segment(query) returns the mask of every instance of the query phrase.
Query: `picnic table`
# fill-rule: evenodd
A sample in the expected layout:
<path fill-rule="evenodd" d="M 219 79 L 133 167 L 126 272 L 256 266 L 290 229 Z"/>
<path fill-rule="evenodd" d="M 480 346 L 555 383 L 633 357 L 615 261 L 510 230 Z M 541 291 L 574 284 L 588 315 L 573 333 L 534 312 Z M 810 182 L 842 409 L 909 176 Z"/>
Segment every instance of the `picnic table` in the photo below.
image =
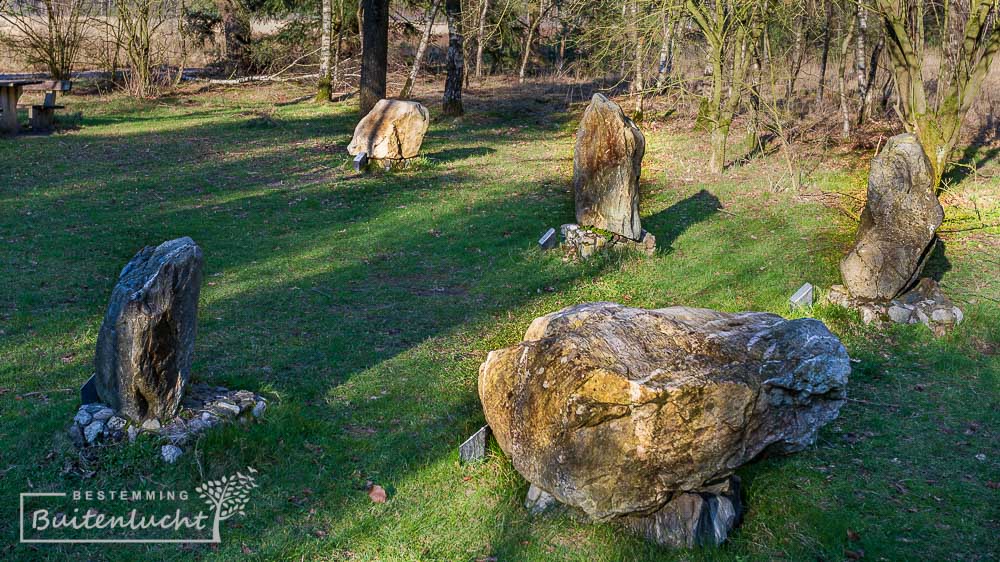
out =
<path fill-rule="evenodd" d="M 0 133 L 16 134 L 19 129 L 19 125 L 17 115 L 17 103 L 24 87 L 42 83 L 42 80 L 0 80 Z"/>

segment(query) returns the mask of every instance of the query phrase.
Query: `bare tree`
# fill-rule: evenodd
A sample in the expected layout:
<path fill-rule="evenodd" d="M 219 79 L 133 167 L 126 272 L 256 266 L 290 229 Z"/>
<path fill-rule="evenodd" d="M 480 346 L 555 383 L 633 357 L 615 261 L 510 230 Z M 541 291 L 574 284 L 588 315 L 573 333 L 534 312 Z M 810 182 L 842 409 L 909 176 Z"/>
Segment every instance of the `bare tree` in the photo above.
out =
<path fill-rule="evenodd" d="M 321 36 L 320 57 L 319 78 L 316 99 L 317 102 L 325 102 L 330 101 L 332 92 L 332 70 L 331 66 L 333 26 L 332 17 L 332 0 L 322 0 L 321 5 Z"/>
<path fill-rule="evenodd" d="M 883 22 L 891 70 L 893 74 L 900 103 L 899 114 L 906 129 L 916 134 L 932 164 L 935 186 L 939 183 L 959 138 L 962 121 L 979 93 L 994 57 L 1000 48 L 1000 31 L 997 20 L 1000 6 L 997 0 L 952 0 L 943 4 L 948 23 L 945 29 L 959 32 L 957 44 L 945 49 L 946 56 L 938 69 L 937 80 L 940 89 L 937 96 L 929 96 L 925 82 L 930 72 L 924 52 L 923 5 L 922 0 L 875 0 L 875 7 Z"/>
<path fill-rule="evenodd" d="M 442 0 L 432 0 L 425 13 L 425 28 L 420 40 L 410 72 L 400 92 L 399 97 L 405 99 L 409 96 L 414 83 L 420 71 L 433 28 L 434 22 Z"/>
<path fill-rule="evenodd" d="M 708 59 L 711 70 L 711 91 L 703 106 L 703 117 L 709 124 L 711 132 L 711 143 L 710 170 L 714 173 L 721 173 L 725 168 L 727 142 L 732 121 L 739 106 L 751 59 L 750 52 L 758 42 L 762 30 L 761 5 L 751 0 L 714 1 L 714 6 L 707 6 L 695 0 L 685 0 L 687 9 L 708 43 Z"/>
<path fill-rule="evenodd" d="M 485 30 L 487 21 L 487 17 L 490 5 L 490 0 L 482 0 L 482 7 L 479 16 L 476 40 L 477 46 L 475 64 L 475 77 L 479 80 L 482 76 L 482 68 L 485 38 L 486 37 Z"/>
<path fill-rule="evenodd" d="M 539 0 L 537 15 L 533 16 L 529 10 L 528 32 L 526 36 L 524 46 L 522 50 L 522 55 L 518 79 L 519 83 L 524 83 L 525 79 L 527 66 L 530 56 L 534 39 L 541 23 L 549 9 L 554 5 L 554 2 L 543 0 Z"/>
<path fill-rule="evenodd" d="M 68 79 L 76 63 L 85 40 L 86 26 L 92 4 L 86 0 L 40 0 L 36 2 L 0 2 L 0 21 L 7 23 L 11 31 L 0 37 L 0 41 L 17 54 L 30 66 L 44 67 L 54 80 Z"/>

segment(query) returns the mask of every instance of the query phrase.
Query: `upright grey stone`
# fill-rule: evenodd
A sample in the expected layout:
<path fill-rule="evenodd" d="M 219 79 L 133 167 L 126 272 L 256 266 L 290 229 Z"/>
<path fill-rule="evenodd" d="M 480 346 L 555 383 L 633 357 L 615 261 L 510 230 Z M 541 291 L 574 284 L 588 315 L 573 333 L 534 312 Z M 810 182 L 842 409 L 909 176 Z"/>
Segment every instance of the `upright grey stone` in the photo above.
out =
<path fill-rule="evenodd" d="M 931 165 L 916 136 L 912 134 L 902 134 L 890 138 L 885 147 L 872 162 L 869 177 L 866 206 L 863 210 L 855 244 L 840 264 L 841 274 L 849 293 L 856 298 L 884 301 L 893 298 L 914 285 L 936 241 L 936 231 L 943 221 L 943 210 L 934 192 Z"/>
<path fill-rule="evenodd" d="M 202 277 L 203 259 L 201 249 L 188 236 L 144 248 L 124 267 L 113 290 L 108 309 L 99 333 L 95 360 L 97 392 L 103 402 L 135 421 L 172 417 L 178 411 L 190 373 L 196 329 L 198 301 Z"/>
<path fill-rule="evenodd" d="M 580 225 L 606 230 L 633 240 L 640 240 L 642 236 L 639 214 L 639 180 L 645 145 L 644 137 L 638 127 L 627 117 L 619 106 L 601 94 L 594 94 L 591 103 L 584 113 L 578 129 L 574 154 L 574 189 L 577 221 Z"/>

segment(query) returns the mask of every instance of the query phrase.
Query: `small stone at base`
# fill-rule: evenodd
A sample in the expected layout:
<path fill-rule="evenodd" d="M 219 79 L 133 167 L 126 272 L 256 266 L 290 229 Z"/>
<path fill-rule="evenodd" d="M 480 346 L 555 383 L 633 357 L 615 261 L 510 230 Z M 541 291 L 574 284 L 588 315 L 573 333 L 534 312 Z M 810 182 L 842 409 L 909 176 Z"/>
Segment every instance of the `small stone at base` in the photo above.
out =
<path fill-rule="evenodd" d="M 804 283 L 792 296 L 790 299 L 791 308 L 802 308 L 811 307 L 813 303 L 813 286 L 809 283 Z"/>
<path fill-rule="evenodd" d="M 556 247 L 558 241 L 556 236 L 556 232 L 554 228 L 549 228 L 538 241 L 539 246 L 544 250 L 548 250 Z"/>
<path fill-rule="evenodd" d="M 481 428 L 460 445 L 459 450 L 460 460 L 465 463 L 481 460 L 485 458 L 486 444 L 490 430 L 488 425 Z"/>
<path fill-rule="evenodd" d="M 164 461 L 168 463 L 168 464 L 172 464 L 183 454 L 183 450 L 176 446 L 170 444 L 161 446 L 161 455 Z"/>

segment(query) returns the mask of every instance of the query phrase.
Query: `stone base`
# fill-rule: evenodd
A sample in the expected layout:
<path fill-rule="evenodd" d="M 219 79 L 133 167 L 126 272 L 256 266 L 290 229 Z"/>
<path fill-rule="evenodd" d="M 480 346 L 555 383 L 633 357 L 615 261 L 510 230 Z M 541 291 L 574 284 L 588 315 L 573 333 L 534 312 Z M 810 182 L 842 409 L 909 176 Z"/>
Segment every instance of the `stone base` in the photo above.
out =
<path fill-rule="evenodd" d="M 660 545 L 677 548 L 690 548 L 702 546 L 719 546 L 724 542 L 740 520 L 742 513 L 742 505 L 740 497 L 740 480 L 736 475 L 697 491 L 680 493 L 654 513 L 647 515 L 634 515 L 622 517 L 615 520 L 629 531 Z M 529 488 L 524 505 L 532 516 L 565 512 L 577 519 L 586 519 L 586 515 L 580 510 L 571 508 L 561 503 L 550 494 L 532 484 Z"/>
<path fill-rule="evenodd" d="M 171 463 L 180 454 L 176 451 L 199 434 L 214 426 L 236 421 L 245 422 L 262 416 L 267 406 L 266 399 L 252 392 L 244 390 L 235 391 L 203 384 L 188 385 L 179 413 L 164 423 L 154 419 L 148 420 L 141 423 L 131 420 L 105 404 L 93 403 L 80 406 L 68 431 L 72 442 L 79 448 L 123 441 L 127 437 L 130 443 L 141 433 L 152 434 L 172 447 L 168 450 L 164 445 L 164 459 Z"/>
<path fill-rule="evenodd" d="M 643 229 L 640 240 L 633 240 L 614 233 L 600 233 L 575 224 L 565 224 L 560 227 L 563 238 L 562 248 L 567 255 L 574 258 L 583 260 L 587 259 L 599 251 L 607 249 L 633 249 L 652 256 L 655 252 L 656 244 L 655 237 Z"/>
<path fill-rule="evenodd" d="M 950 301 L 941 291 L 936 281 L 929 278 L 922 278 L 914 289 L 888 302 L 869 301 L 852 297 L 844 286 L 838 285 L 831 286 L 826 299 L 833 304 L 858 310 L 865 324 L 880 324 L 887 321 L 903 324 L 923 323 L 937 336 L 943 335 L 962 322 L 964 316 L 961 310 Z"/>
<path fill-rule="evenodd" d="M 698 546 L 719 546 L 728 538 L 729 534 L 739 521 L 742 509 L 740 497 L 740 479 L 733 476 L 718 484 L 696 492 L 687 492 L 679 494 L 653 514 L 642 516 L 631 516 L 621 519 L 625 527 L 651 541 L 661 545 L 680 548 L 690 548 Z"/>

